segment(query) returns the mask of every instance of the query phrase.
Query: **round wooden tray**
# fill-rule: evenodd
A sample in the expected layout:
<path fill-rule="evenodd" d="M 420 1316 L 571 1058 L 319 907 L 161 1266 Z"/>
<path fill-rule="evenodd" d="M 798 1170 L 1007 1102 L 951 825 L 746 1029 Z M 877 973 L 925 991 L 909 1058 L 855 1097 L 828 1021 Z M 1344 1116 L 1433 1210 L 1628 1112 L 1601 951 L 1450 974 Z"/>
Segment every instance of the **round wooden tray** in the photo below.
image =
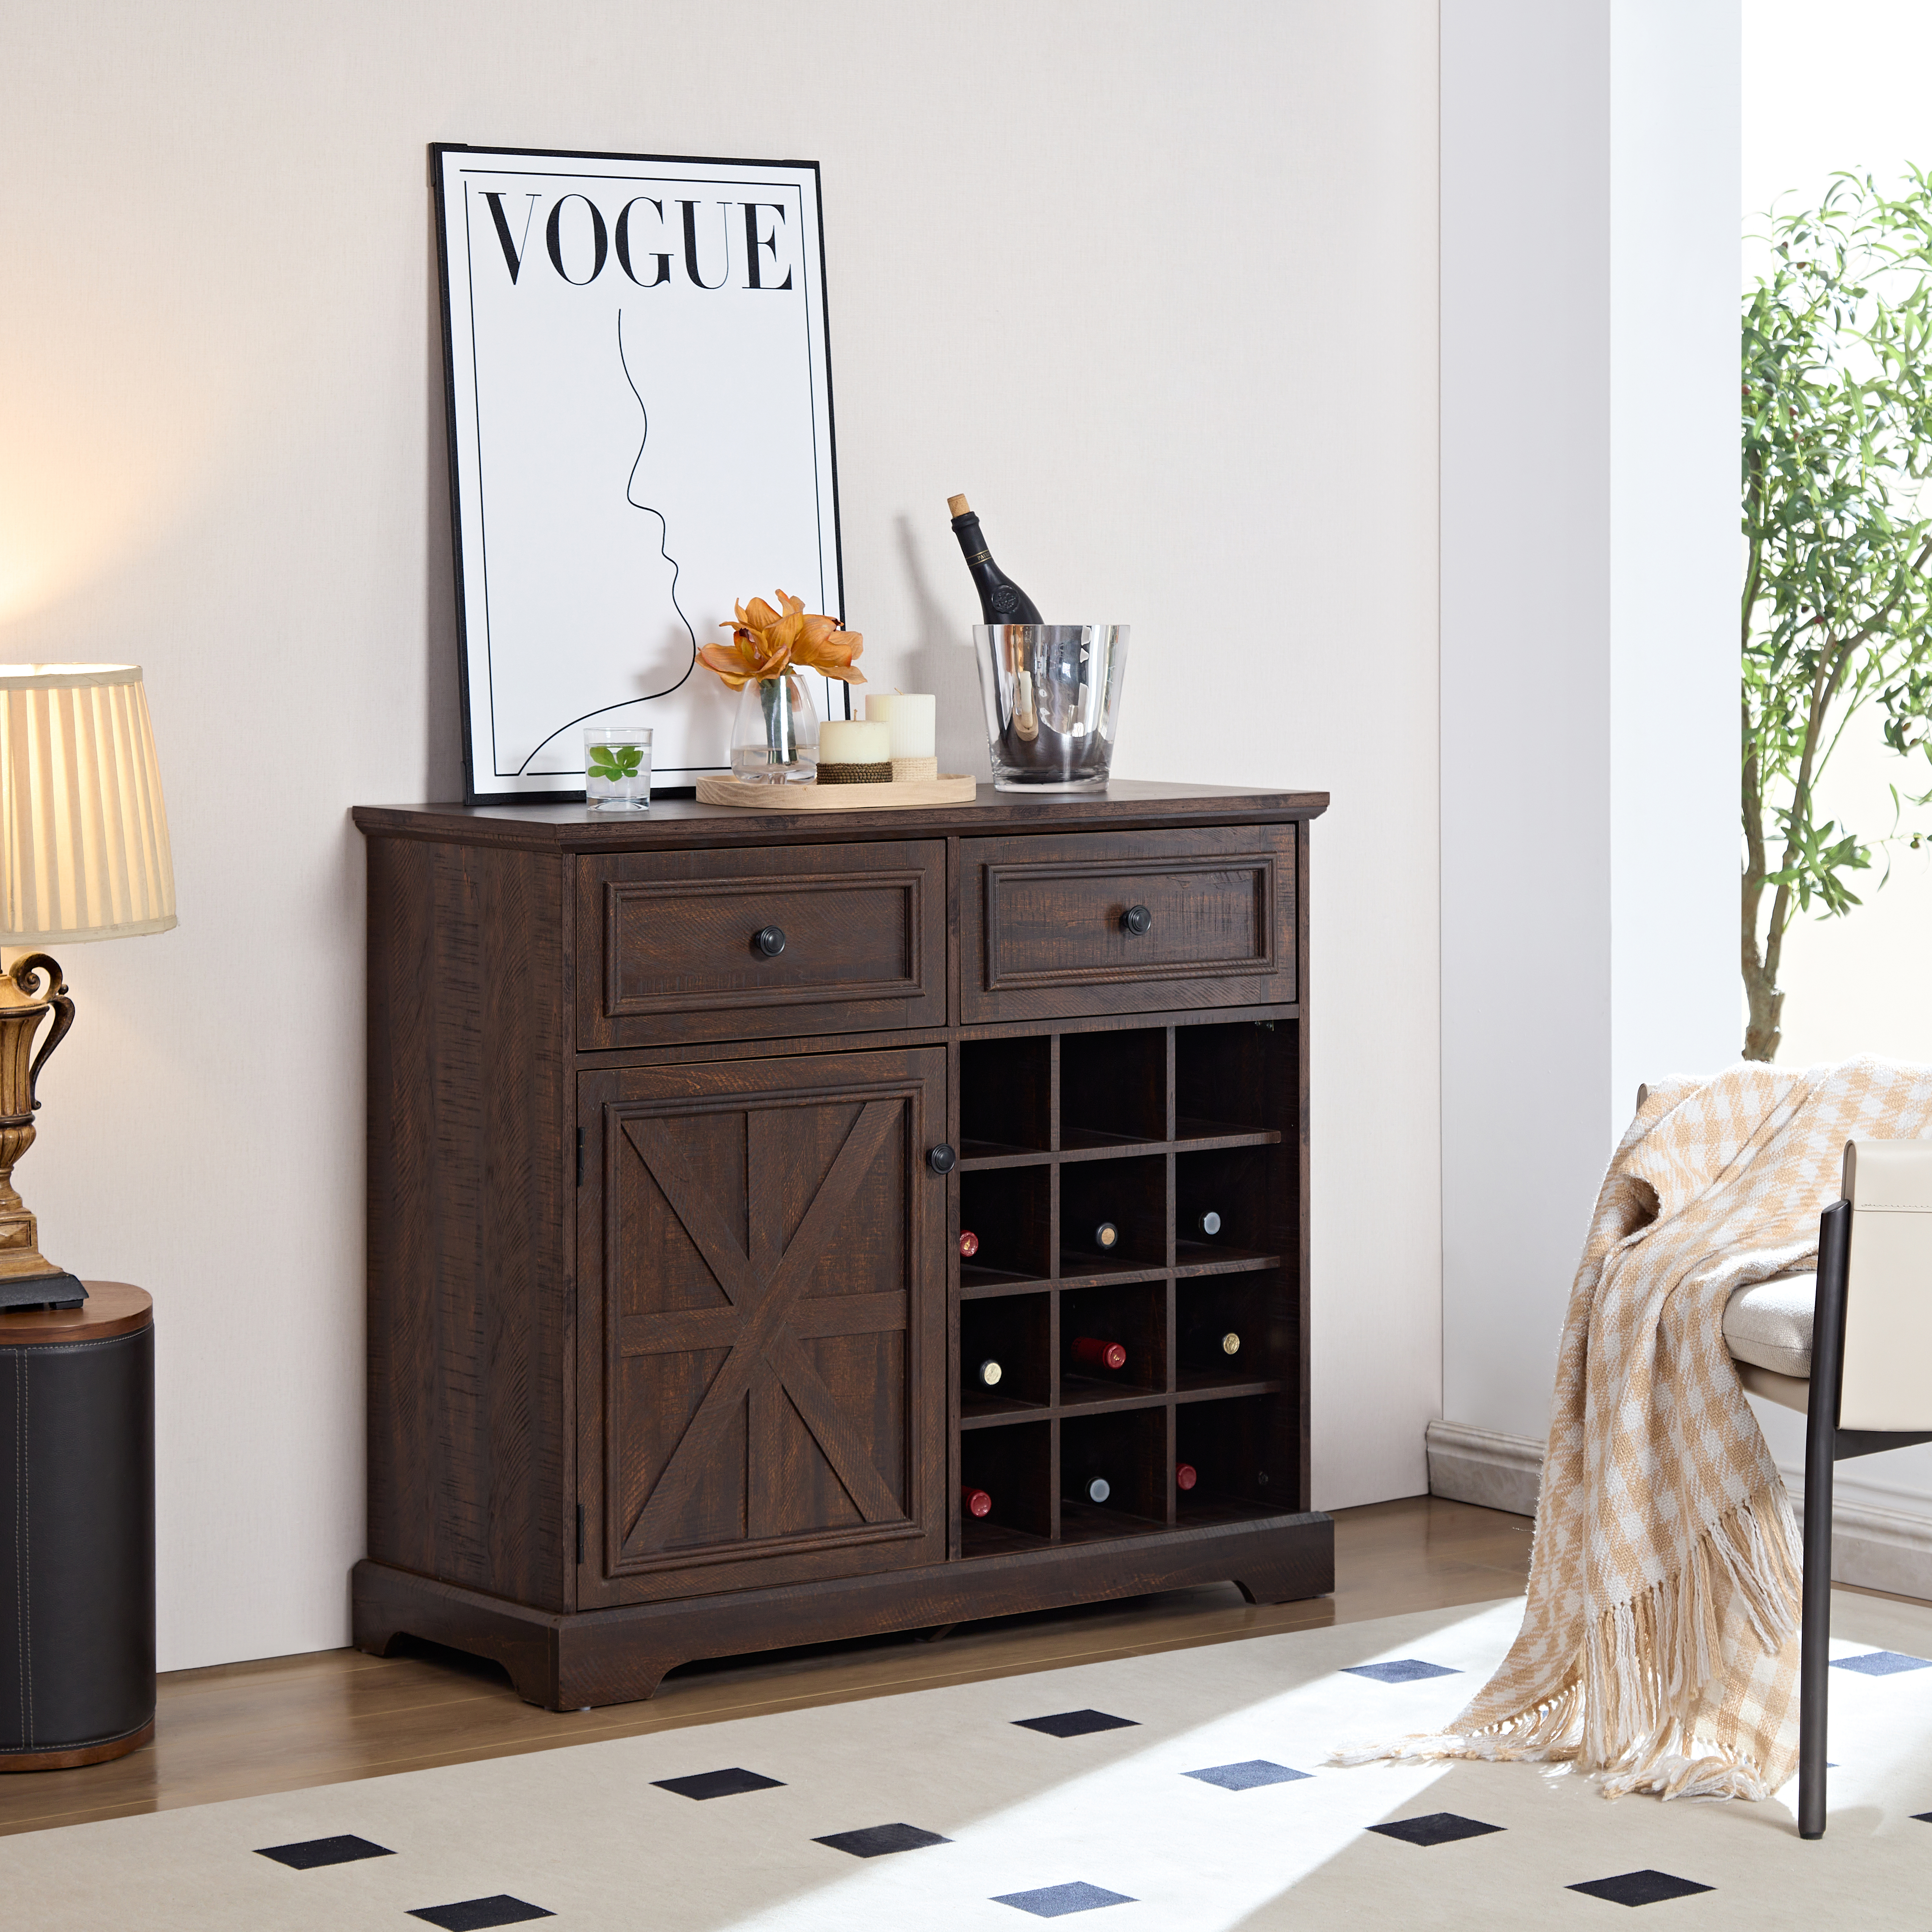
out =
<path fill-rule="evenodd" d="M 704 803 L 771 812 L 799 812 L 899 808 L 972 802 L 976 792 L 976 781 L 970 776 L 942 775 L 934 778 L 874 784 L 821 785 L 815 781 L 782 785 L 749 782 L 730 778 L 701 776 L 696 782 L 696 799 Z"/>

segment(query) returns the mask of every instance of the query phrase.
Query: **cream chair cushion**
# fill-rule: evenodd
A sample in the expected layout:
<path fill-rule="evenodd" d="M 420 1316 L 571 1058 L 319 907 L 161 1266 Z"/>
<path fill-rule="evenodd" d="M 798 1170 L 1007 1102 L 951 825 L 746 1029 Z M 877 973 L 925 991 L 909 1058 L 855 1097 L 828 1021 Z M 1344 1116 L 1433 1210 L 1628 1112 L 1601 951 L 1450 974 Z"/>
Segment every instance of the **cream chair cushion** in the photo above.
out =
<path fill-rule="evenodd" d="M 1738 1362 L 1752 1364 L 1781 1376 L 1803 1379 L 1809 1378 L 1816 1281 L 1815 1272 L 1784 1274 L 1740 1288 L 1731 1294 L 1723 1319 L 1723 1335 L 1730 1352 Z"/>

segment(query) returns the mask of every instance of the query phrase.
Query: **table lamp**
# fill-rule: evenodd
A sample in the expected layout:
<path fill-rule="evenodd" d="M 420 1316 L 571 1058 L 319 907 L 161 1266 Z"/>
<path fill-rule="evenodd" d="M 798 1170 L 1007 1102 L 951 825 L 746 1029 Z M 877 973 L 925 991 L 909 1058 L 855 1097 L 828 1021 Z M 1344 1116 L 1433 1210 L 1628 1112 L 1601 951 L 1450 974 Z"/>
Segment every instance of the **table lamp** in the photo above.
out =
<path fill-rule="evenodd" d="M 74 1009 L 60 965 L 41 946 L 166 932 L 177 924 L 168 829 L 140 668 L 130 665 L 0 665 L 0 947 L 30 949 L 0 972 L 0 1310 L 29 1306 L 76 1306 L 87 1298 L 81 1282 L 41 1254 L 35 1218 L 12 1183 L 13 1168 L 34 1142 L 38 1076 L 73 1023 Z M 35 1054 L 34 1038 L 50 1012 L 53 1022 Z"/>

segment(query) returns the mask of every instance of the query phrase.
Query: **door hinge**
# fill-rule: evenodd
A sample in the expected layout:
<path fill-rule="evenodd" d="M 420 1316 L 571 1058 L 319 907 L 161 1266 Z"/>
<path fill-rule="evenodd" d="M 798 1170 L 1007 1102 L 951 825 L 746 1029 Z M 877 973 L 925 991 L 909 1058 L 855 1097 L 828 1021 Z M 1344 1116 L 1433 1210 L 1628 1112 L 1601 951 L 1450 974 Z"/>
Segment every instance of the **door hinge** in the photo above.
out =
<path fill-rule="evenodd" d="M 580 1566 L 584 1562 L 585 1526 L 585 1514 L 584 1506 L 579 1503 L 576 1508 L 575 1534 L 575 1562 Z"/>
<path fill-rule="evenodd" d="M 577 1130 L 576 1142 L 576 1184 L 580 1187 L 584 1184 L 585 1176 L 585 1138 L 584 1130 L 580 1126 Z"/>

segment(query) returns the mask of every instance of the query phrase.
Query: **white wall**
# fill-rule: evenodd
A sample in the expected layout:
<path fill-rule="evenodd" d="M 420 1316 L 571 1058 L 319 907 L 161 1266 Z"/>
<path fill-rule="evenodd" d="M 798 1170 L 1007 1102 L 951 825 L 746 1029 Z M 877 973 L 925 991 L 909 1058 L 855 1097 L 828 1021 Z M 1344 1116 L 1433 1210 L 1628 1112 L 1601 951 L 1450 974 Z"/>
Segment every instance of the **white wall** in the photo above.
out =
<path fill-rule="evenodd" d="M 44 1082 L 43 1138 L 20 1174 L 58 1261 L 151 1286 L 159 1310 L 161 1645 L 166 1668 L 344 1642 L 348 1566 L 361 1551 L 362 856 L 347 807 L 457 791 L 454 628 L 424 146 L 433 139 L 679 152 L 809 154 L 823 160 L 849 605 L 876 675 L 944 692 L 956 754 L 976 711 L 962 640 L 975 610 L 944 520 L 945 495 L 968 490 L 1007 565 L 1042 601 L 1136 626 L 1120 763 L 1127 775 L 1332 788 L 1336 808 L 1316 830 L 1316 1500 L 1342 1504 L 1421 1489 L 1421 1426 L 1438 1403 L 1435 8 L 1425 0 L 1322 4 L 292 4 L 72 3 L 11 11 L 0 54 L 1 303 L 0 656 L 134 659 L 146 664 L 173 825 L 182 925 L 166 938 L 85 949 L 67 961 L 82 1017 Z"/>
<path fill-rule="evenodd" d="M 1455 1423 L 1541 1438 L 1564 1303 L 1606 1157 L 1642 1078 L 1724 1064 L 1736 1057 L 1736 314 L 1738 12 L 1736 0 L 1444 1 L 1442 55 L 1442 533 L 1444 1414 Z"/>

